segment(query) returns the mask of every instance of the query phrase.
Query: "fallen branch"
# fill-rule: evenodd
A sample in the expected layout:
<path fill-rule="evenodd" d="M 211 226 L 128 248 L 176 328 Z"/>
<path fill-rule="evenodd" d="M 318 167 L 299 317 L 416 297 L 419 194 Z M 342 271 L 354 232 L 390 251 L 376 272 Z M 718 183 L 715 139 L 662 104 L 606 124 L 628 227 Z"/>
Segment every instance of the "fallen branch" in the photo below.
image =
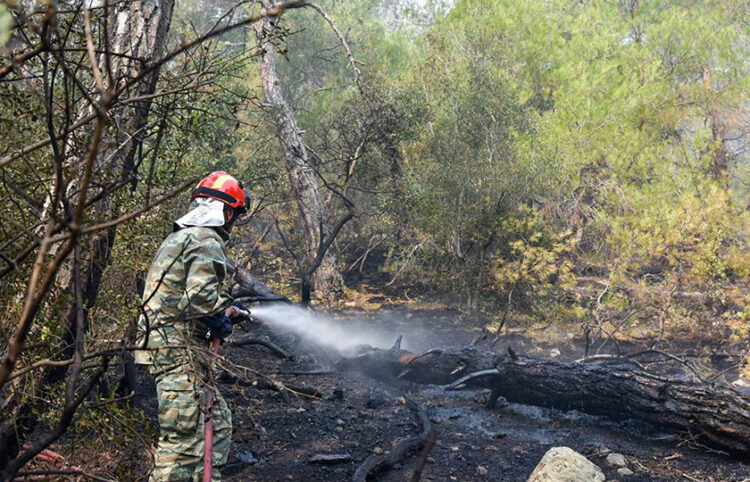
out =
<path fill-rule="evenodd" d="M 598 354 L 599 355 L 594 355 L 575 360 L 576 363 L 591 363 L 614 364 L 628 364 L 645 371 L 645 367 L 640 363 L 625 356 L 620 355 Z"/>
<path fill-rule="evenodd" d="M 449 391 L 456 390 L 475 384 L 479 384 L 479 381 L 487 383 L 487 380 L 492 381 L 500 375 L 498 369 L 493 368 L 484 370 L 476 371 L 462 377 L 446 386 L 445 389 Z"/>
<path fill-rule="evenodd" d="M 16 480 L 24 481 L 27 480 L 37 480 L 33 477 L 43 477 L 39 480 L 50 480 L 48 476 L 55 475 L 60 475 L 77 476 L 100 482 L 115 482 L 115 480 L 101 477 L 80 470 L 66 469 L 60 469 L 58 470 L 38 470 L 18 472 Z"/>
<path fill-rule="evenodd" d="M 270 341 L 258 338 L 244 338 L 246 339 L 241 339 L 230 342 L 228 346 L 236 347 L 240 347 L 250 345 L 259 345 L 267 348 L 280 358 L 289 359 L 293 356 L 285 352 L 282 348 L 275 344 Z"/>
<path fill-rule="evenodd" d="M 314 455 L 308 459 L 308 463 L 315 464 L 333 464 L 350 461 L 353 457 L 348 453 L 346 454 L 318 454 Z"/>
<path fill-rule="evenodd" d="M 416 413 L 422 426 L 422 430 L 419 435 L 407 438 L 400 441 L 396 445 L 388 454 L 380 455 L 372 455 L 365 460 L 363 464 L 358 467 L 352 478 L 353 482 L 366 482 L 367 477 L 395 465 L 410 452 L 424 447 L 430 435 L 436 431 L 429 419 L 426 407 L 407 397 L 404 397 L 407 407 Z"/>
<path fill-rule="evenodd" d="M 282 371 L 276 372 L 274 373 L 280 375 L 301 376 L 309 376 L 324 375 L 328 375 L 338 373 L 332 370 L 317 370 L 315 371 Z"/>
<path fill-rule="evenodd" d="M 281 394 L 285 399 L 285 401 L 289 401 L 288 396 L 289 393 L 300 396 L 316 399 L 320 399 L 323 395 L 321 391 L 315 388 L 311 387 L 296 385 L 290 385 L 279 382 L 268 382 L 260 381 L 255 385 L 255 388 L 275 391 Z"/>
<path fill-rule="evenodd" d="M 417 460 L 410 482 L 419 482 L 430 453 L 436 444 L 438 432 L 433 426 L 426 438 L 424 447 L 420 455 Z"/>
<path fill-rule="evenodd" d="M 229 270 L 234 272 L 234 283 L 232 291 L 232 296 L 236 299 L 241 299 L 248 302 L 277 302 L 292 303 L 286 296 L 275 294 L 270 288 L 253 276 L 251 272 L 229 258 L 228 263 Z"/>
<path fill-rule="evenodd" d="M 660 350 L 652 348 L 632 353 L 619 355 L 599 354 L 576 360 L 577 363 L 586 362 L 607 361 L 629 363 L 634 365 L 641 369 L 645 370 L 644 366 L 632 359 L 650 354 L 662 356 L 669 360 L 677 362 L 685 366 L 694 376 L 698 380 L 705 383 L 706 381 L 698 372 L 693 363 L 676 355 Z"/>
<path fill-rule="evenodd" d="M 223 370 L 217 379 L 218 383 L 227 384 L 234 384 L 253 387 L 259 390 L 270 390 L 278 392 L 284 397 L 285 401 L 289 401 L 288 396 L 289 393 L 300 396 L 303 396 L 315 399 L 320 399 L 323 394 L 320 390 L 312 387 L 286 384 L 269 377 L 264 377 L 260 379 L 253 380 L 245 377 L 240 377 Z"/>

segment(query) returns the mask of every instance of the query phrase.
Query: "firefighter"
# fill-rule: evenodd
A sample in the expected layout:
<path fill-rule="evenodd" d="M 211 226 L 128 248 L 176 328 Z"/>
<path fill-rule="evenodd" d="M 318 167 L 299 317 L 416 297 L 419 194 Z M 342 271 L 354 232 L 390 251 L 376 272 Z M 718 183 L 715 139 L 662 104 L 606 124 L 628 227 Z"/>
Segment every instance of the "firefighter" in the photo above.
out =
<path fill-rule="evenodd" d="M 146 348 L 135 352 L 136 363 L 146 365 L 156 384 L 160 433 L 150 481 L 200 481 L 203 474 L 204 436 L 204 406 L 207 388 L 215 392 L 213 415 L 214 424 L 212 481 L 220 480 L 220 468 L 226 464 L 232 432 L 231 413 L 225 401 L 214 386 L 207 387 L 207 377 L 212 361 L 208 347 L 214 337 L 225 341 L 232 333 L 232 319 L 243 313 L 228 294 L 229 280 L 225 243 L 236 220 L 246 210 L 247 196 L 240 182 L 226 172 L 216 171 L 202 180 L 193 194 L 189 211 L 174 223 L 174 231 L 162 243 L 147 274 L 137 338 L 139 345 Z"/>

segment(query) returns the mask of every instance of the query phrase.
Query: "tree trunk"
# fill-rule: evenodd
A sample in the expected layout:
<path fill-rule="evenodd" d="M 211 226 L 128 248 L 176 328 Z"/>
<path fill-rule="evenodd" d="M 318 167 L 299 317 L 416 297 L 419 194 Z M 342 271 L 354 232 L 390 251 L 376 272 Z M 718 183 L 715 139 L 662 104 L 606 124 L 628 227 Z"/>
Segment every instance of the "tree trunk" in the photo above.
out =
<path fill-rule="evenodd" d="M 250 302 L 280 302 L 291 303 L 287 298 L 274 292 L 266 285 L 253 276 L 251 272 L 245 268 L 236 264 L 234 261 L 228 258 L 228 271 L 232 273 L 233 284 L 232 285 L 232 295 L 235 299 L 239 299 Z"/>
<path fill-rule="evenodd" d="M 270 105 L 272 122 L 275 128 L 285 159 L 291 187 L 297 205 L 300 224 L 303 230 L 307 263 L 312 263 L 316 256 L 321 242 L 321 238 L 326 236 L 325 228 L 326 210 L 321 197 L 314 169 L 309 162 L 309 156 L 292 110 L 283 95 L 276 65 L 276 49 L 273 39 L 276 29 L 275 24 L 277 17 L 268 17 L 254 25 L 260 54 L 259 59 L 261 78 L 265 101 Z M 313 275 L 312 289 L 320 293 L 326 298 L 334 298 L 343 294 L 343 280 L 337 266 L 335 256 L 329 251 Z M 272 8 L 275 3 L 271 0 L 262 0 L 262 5 L 265 10 Z"/>
<path fill-rule="evenodd" d="M 111 56 L 112 82 L 117 85 L 137 76 L 165 54 L 167 36 L 175 0 L 131 0 L 126 2 L 117 3 L 110 19 L 110 51 L 123 55 Z M 132 177 L 136 168 L 134 160 L 143 139 L 143 130 L 151 105 L 151 101 L 143 101 L 119 109 L 113 116 L 114 126 L 101 143 L 101 149 L 96 160 L 95 171 L 103 178 L 109 173 L 113 173 L 123 180 Z M 116 232 L 116 226 L 91 237 L 88 253 L 84 254 L 85 277 L 83 292 L 84 316 L 95 305 L 104 271 L 109 263 Z M 44 398 L 37 398 L 27 394 L 31 399 L 17 406 L 15 424 L 0 423 L 0 473 L 4 470 L 8 461 L 17 455 L 23 440 L 33 431 L 38 422 L 37 414 L 44 405 Z M 70 357 L 75 343 L 75 331 L 76 305 L 72 302 L 66 313 L 67 323 L 63 353 L 66 357 Z M 158 75 L 158 68 L 141 81 L 129 92 L 131 97 L 151 94 L 155 91 Z M 63 368 L 45 369 L 41 379 L 42 386 L 48 386 L 63 379 L 67 370 Z M 106 198 L 95 206 L 95 212 L 102 216 L 112 216 L 117 210 Z M 99 67 L 104 76 L 107 71 L 103 55 Z M 124 365 L 128 366 L 130 360 L 123 360 Z M 125 92 L 122 97 L 129 97 Z"/>
<path fill-rule="evenodd" d="M 175 0 L 131 0 L 117 4 L 110 20 L 112 25 L 110 44 L 111 52 L 124 55 L 111 56 L 111 82 L 115 88 L 140 75 L 146 68 L 160 59 L 166 53 L 167 37 Z M 95 162 L 95 170 L 104 177 L 108 173 L 114 173 L 122 182 L 129 179 L 133 190 L 136 186 L 136 155 L 142 145 L 147 118 L 151 108 L 151 100 L 144 100 L 120 109 L 113 114 L 114 126 L 105 135 Z M 117 230 L 116 226 L 92 236 L 88 251 L 84 256 L 85 278 L 83 289 L 83 298 L 85 325 L 87 330 L 89 310 L 95 306 L 104 272 L 110 261 Z M 155 92 L 160 69 L 155 69 L 129 91 L 122 94 L 123 98 L 147 96 Z M 117 216 L 118 206 L 106 196 L 94 206 L 94 212 L 103 217 L 111 218 Z M 69 356 L 75 343 L 73 329 L 66 329 L 64 354 Z M 75 305 L 71 304 L 66 315 L 68 327 L 72 327 L 75 317 Z M 62 380 L 66 369 L 51 370 L 51 382 Z M 99 66 L 102 75 L 107 72 L 105 54 L 100 57 Z M 125 353 L 123 362 L 126 367 L 131 361 L 132 355 Z"/>
<path fill-rule="evenodd" d="M 709 97 L 713 95 L 713 85 L 711 77 L 711 72 L 709 66 L 704 66 L 702 73 L 703 86 L 709 96 L 707 108 L 707 114 L 711 129 L 713 143 L 715 147 L 715 151 L 713 157 L 713 167 L 714 175 L 717 180 L 727 180 L 729 173 L 729 163 L 730 155 L 724 142 L 725 136 L 725 123 L 714 100 Z"/>
<path fill-rule="evenodd" d="M 114 28 L 112 32 L 111 50 L 122 55 L 112 56 L 112 83 L 118 86 L 138 76 L 148 67 L 162 57 L 166 51 L 167 37 L 175 0 L 131 0 L 118 4 L 114 17 Z M 97 158 L 97 168 L 102 172 L 118 173 L 121 180 L 131 179 L 131 187 L 135 189 L 136 155 L 140 148 L 144 137 L 144 131 L 152 100 L 145 100 L 120 109 L 113 115 L 117 128 L 112 130 L 102 144 L 102 149 Z M 87 309 L 94 305 L 104 270 L 109 261 L 116 234 L 116 227 L 94 237 L 91 243 L 91 249 L 87 259 L 86 282 L 84 286 L 84 304 Z M 123 97 L 139 97 L 154 94 L 160 70 L 155 69 Z M 98 212 L 111 215 L 117 210 L 107 204 L 98 205 Z M 105 71 L 103 57 L 101 71 Z"/>
<path fill-rule="evenodd" d="M 111 57 L 112 84 L 117 87 L 140 75 L 146 68 L 163 57 L 166 51 L 167 37 L 175 0 L 131 0 L 117 5 L 112 17 L 113 21 L 110 44 L 111 51 L 120 55 Z M 144 131 L 152 100 L 145 100 L 120 109 L 113 115 L 115 127 L 108 132 L 102 143 L 102 148 L 97 157 L 95 169 L 101 173 L 115 173 L 123 181 L 131 179 L 132 190 L 136 187 L 135 173 L 137 168 L 135 160 L 144 138 Z M 88 327 L 88 311 L 95 305 L 105 270 L 111 259 L 111 251 L 115 241 L 117 228 L 113 227 L 92 237 L 88 253 L 84 256 L 85 280 L 83 291 L 84 313 Z M 147 96 L 155 92 L 160 69 L 156 69 L 122 96 L 135 97 Z M 119 208 L 106 197 L 95 206 L 95 212 L 107 217 L 115 217 Z M 68 325 L 72 326 L 75 310 L 72 305 L 68 311 Z M 105 56 L 100 59 L 100 70 L 106 73 Z"/>
<path fill-rule="evenodd" d="M 750 398 L 730 388 L 717 384 L 704 384 L 656 375 L 642 370 L 578 363 L 568 363 L 515 356 L 502 356 L 494 352 L 473 348 L 450 352 L 434 350 L 419 356 L 401 350 L 398 345 L 390 350 L 371 349 L 356 357 L 342 360 L 338 366 L 345 369 L 355 369 L 382 379 L 397 379 L 426 384 L 449 384 L 448 389 L 469 386 L 493 389 L 493 397 L 501 396 L 512 402 L 571 410 L 617 419 L 637 419 L 733 453 L 750 455 Z"/>

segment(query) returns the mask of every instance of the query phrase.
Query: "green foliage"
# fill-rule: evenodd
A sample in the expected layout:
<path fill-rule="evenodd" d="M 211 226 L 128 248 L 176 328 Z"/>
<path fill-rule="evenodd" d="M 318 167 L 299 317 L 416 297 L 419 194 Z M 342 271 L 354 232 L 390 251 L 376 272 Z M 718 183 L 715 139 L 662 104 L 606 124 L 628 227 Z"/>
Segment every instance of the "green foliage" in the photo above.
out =
<path fill-rule="evenodd" d="M 711 129 L 716 111 L 735 112 L 747 104 L 748 59 L 740 45 L 747 45 L 746 14 L 736 2 L 701 5 L 683 3 L 524 2 L 469 0 L 459 2 L 449 15 L 418 37 L 422 56 L 404 73 L 386 80 L 391 89 L 407 90 L 424 111 L 411 139 L 404 143 L 410 227 L 419 242 L 424 263 L 409 261 L 421 277 L 432 267 L 437 281 L 452 291 L 469 295 L 468 286 L 486 285 L 487 265 L 497 252 L 514 252 L 516 262 L 494 273 L 533 285 L 540 282 L 539 273 L 517 262 L 522 259 L 539 261 L 538 270 L 546 266 L 534 243 L 514 238 L 525 230 L 515 222 L 526 205 L 540 206 L 535 217 L 545 220 L 540 236 L 554 239 L 555 233 L 572 233 L 569 257 L 576 272 L 589 265 L 603 271 L 612 289 L 600 299 L 605 309 L 620 310 L 646 306 L 644 318 L 657 313 L 661 299 L 644 287 L 650 286 L 659 292 L 699 289 L 708 291 L 711 299 L 730 284 L 747 280 L 746 243 L 747 217 L 740 197 L 713 168 L 723 144 Z M 596 296 L 575 301 L 577 316 L 593 316 Z M 493 289 L 500 300 L 508 295 L 509 284 L 497 283 Z M 526 303 L 527 309 L 549 294 L 542 288 Z M 728 306 L 743 310 L 741 298 L 723 296 Z M 714 308 L 692 312 L 700 319 L 716 316 Z M 673 306 L 675 321 L 684 322 L 681 310 Z"/>
<path fill-rule="evenodd" d="M 422 9 L 398 0 L 320 2 L 344 34 L 363 72 L 359 91 L 344 48 L 326 20 L 310 9 L 288 11 L 280 18 L 279 64 L 283 89 L 294 110 L 332 220 L 346 211 L 340 193 L 356 204 L 358 214 L 333 246 L 345 268 L 367 254 L 397 281 L 432 288 L 490 316 L 494 327 L 556 321 L 624 336 L 713 336 L 734 342 L 747 340 L 750 324 L 747 187 L 750 89 L 750 9 L 740 0 L 682 1 L 459 0 L 450 10 L 439 0 Z M 253 31 L 239 30 L 208 42 L 162 67 L 157 90 L 168 90 L 194 78 L 193 88 L 155 98 L 137 162 L 138 179 L 112 194 L 106 217 L 132 212 L 189 178 L 216 169 L 228 170 L 243 180 L 264 211 L 235 233 L 234 254 L 278 291 L 292 295 L 296 267 L 273 230 L 278 219 L 294 244 L 302 241 L 283 156 L 262 99 Z M 148 268 L 155 250 L 187 203 L 186 193 L 119 227 L 97 303 L 89 312 L 91 327 L 86 340 L 87 352 L 119 340 L 138 312 L 138 280 Z M 38 222 L 55 173 L 50 147 L 35 151 L 2 169 L 0 253 L 16 254 L 40 235 Z M 56 59 L 46 54 L 29 59 L 22 79 L 17 71 L 0 83 L 0 125 L 7 133 L 0 148 L 1 156 L 48 137 L 44 81 Z M 66 310 L 71 301 L 66 268 L 39 311 L 19 365 L 60 358 Z M 173 45 L 211 27 L 235 2 L 179 1 L 171 33 Z M 10 337 L 22 308 L 24 291 L 33 263 L 33 253 L 0 283 L 0 303 L 6 315 L 0 324 L 0 342 Z M 77 86 L 58 71 L 52 94 L 52 122 L 57 130 L 88 107 Z M 113 440 L 119 429 L 115 419 L 132 416 L 107 395 L 93 403 L 114 409 L 88 411 L 79 424 L 81 440 L 98 431 Z M 91 133 L 81 128 L 66 146 L 65 180 L 75 179 Z M 62 386 L 37 394 L 32 373 L 18 380 L 19 397 L 48 397 L 50 424 L 60 412 Z M 86 51 L 82 29 L 71 12 L 58 16 L 59 31 L 69 31 L 72 51 Z M 7 44 L 14 17 L 0 4 L 0 46 Z M 76 74 L 84 87 L 94 83 L 85 55 Z M 119 172 L 96 172 L 96 189 L 118 178 Z M 716 168 L 722 155 L 729 159 L 726 168 Z M 239 7 L 224 19 L 247 14 Z M 95 31 L 103 25 L 93 12 Z M 92 249 L 87 235 L 82 250 Z"/>
<path fill-rule="evenodd" d="M 13 23 L 13 17 L 6 5 L 0 3 L 0 48 L 3 47 L 10 38 L 11 34 L 11 30 Z"/>
<path fill-rule="evenodd" d="M 555 232 L 547 226 L 537 213 L 529 209 L 521 209 L 517 215 L 504 220 L 501 227 L 502 232 L 507 234 L 503 244 L 505 248 L 494 257 L 494 269 L 495 285 L 500 292 L 509 294 L 509 298 L 518 297 L 525 301 L 529 309 L 535 310 L 537 306 L 547 309 L 550 303 L 562 302 L 565 294 L 575 288 L 576 280 L 571 255 L 575 248 L 575 240 L 570 232 Z"/>
<path fill-rule="evenodd" d="M 736 334 L 747 328 L 740 315 L 748 304 L 734 287 L 748 280 L 750 266 L 745 260 L 748 220 L 744 207 L 747 188 L 732 180 L 747 161 L 740 150 L 730 151 L 729 174 L 716 173 L 715 162 L 725 146 L 711 127 L 722 118 L 737 136 L 748 130 L 741 120 L 748 100 L 747 14 L 740 2 L 603 2 L 462 0 L 431 24 L 401 22 L 397 28 L 382 19 L 393 3 L 323 3 L 348 36 L 356 57 L 365 61 L 365 96 L 356 93 L 342 47 L 322 18 L 311 12 L 287 17 L 292 34 L 286 41 L 287 61 L 282 63 L 286 91 L 295 104 L 309 143 L 320 156 L 313 161 L 327 179 L 347 192 L 368 217 L 355 221 L 349 233 L 364 247 L 380 233 L 387 234 L 385 269 L 419 279 L 464 298 L 469 305 L 496 314 L 517 309 L 538 317 L 578 320 L 637 309 L 639 319 L 657 318 L 676 327 L 723 317 Z M 702 306 L 674 298 L 678 292 L 706 292 L 711 302 Z M 597 282 L 609 287 L 601 297 Z"/>

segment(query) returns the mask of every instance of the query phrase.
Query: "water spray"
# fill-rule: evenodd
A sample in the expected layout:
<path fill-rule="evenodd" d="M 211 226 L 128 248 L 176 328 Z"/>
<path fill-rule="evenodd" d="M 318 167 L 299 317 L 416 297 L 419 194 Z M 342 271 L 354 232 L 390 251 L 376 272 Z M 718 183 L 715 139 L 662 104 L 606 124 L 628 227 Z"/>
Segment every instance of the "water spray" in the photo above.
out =
<path fill-rule="evenodd" d="M 323 346 L 335 348 L 340 351 L 350 349 L 358 345 L 367 345 L 378 348 L 387 348 L 393 344 L 394 335 L 385 333 L 371 328 L 363 328 L 359 326 L 347 326 L 326 316 L 295 305 L 279 303 L 262 305 L 252 309 L 253 318 L 271 327 L 275 327 L 295 334 L 307 341 Z"/>

